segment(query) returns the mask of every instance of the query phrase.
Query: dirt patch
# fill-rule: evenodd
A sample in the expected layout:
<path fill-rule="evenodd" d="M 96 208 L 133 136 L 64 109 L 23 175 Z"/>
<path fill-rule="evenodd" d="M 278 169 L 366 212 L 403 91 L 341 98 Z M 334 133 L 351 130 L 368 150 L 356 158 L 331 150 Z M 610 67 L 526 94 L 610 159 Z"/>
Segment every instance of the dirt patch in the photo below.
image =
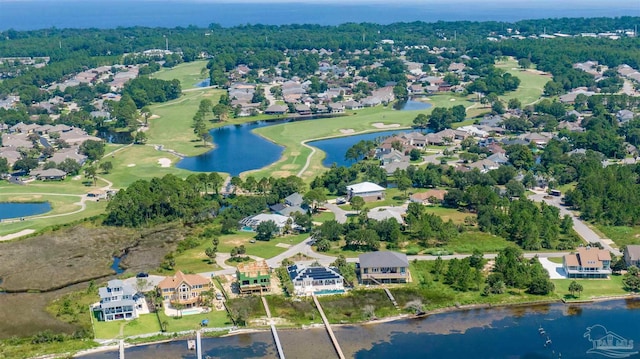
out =
<path fill-rule="evenodd" d="M 110 268 L 114 255 L 128 254 L 121 266 L 136 270 L 143 269 L 148 270 L 157 267 L 166 253 L 174 248 L 173 243 L 182 238 L 180 231 L 172 229 L 142 231 L 122 228 L 77 226 L 70 229 L 57 231 L 19 241 L 0 243 L 0 277 L 2 281 L 1 287 L 9 292 L 16 292 L 32 290 L 41 291 L 55 290 L 66 286 L 112 275 L 114 271 Z M 39 273 L 47 275 L 33 275 Z"/>
<path fill-rule="evenodd" d="M 372 126 L 379 129 L 390 128 L 396 128 L 402 126 L 399 124 L 391 124 L 377 123 L 373 123 Z"/>
<path fill-rule="evenodd" d="M 283 165 L 281 168 L 284 170 L 289 170 L 297 168 L 298 166 L 293 164 L 289 164 L 287 165 Z"/>
<path fill-rule="evenodd" d="M 151 116 L 150 115 L 149 120 L 152 120 L 160 118 L 160 117 L 159 115 L 155 115 L 155 114 Z"/>

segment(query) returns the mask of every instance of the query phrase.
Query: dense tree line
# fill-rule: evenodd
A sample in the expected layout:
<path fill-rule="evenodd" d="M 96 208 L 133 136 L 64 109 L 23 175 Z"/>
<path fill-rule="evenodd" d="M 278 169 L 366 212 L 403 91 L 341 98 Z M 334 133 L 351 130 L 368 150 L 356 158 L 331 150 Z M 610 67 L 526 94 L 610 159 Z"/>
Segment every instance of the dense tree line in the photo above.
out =
<path fill-rule="evenodd" d="M 173 80 L 169 81 L 157 79 L 153 79 L 146 77 L 139 77 L 126 83 L 123 90 L 123 94 L 129 95 L 135 103 L 137 108 L 141 108 L 154 102 L 164 102 L 178 98 L 182 92 L 179 80 Z"/>

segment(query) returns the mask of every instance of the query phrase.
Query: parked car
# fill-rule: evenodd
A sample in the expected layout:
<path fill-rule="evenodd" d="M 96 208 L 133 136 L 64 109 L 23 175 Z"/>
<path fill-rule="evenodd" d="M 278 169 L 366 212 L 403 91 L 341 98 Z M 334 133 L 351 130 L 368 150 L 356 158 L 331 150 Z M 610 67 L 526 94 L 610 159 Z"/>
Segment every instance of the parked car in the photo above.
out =
<path fill-rule="evenodd" d="M 149 274 L 145 272 L 141 272 L 136 275 L 136 278 L 145 278 L 149 277 Z"/>
<path fill-rule="evenodd" d="M 223 297 L 222 293 L 218 292 L 216 292 L 216 299 L 218 300 L 222 300 L 223 298 Z"/>
<path fill-rule="evenodd" d="M 345 204 L 347 203 L 346 199 L 342 197 L 338 197 L 337 199 L 336 197 L 336 204 L 341 205 L 341 204 Z"/>

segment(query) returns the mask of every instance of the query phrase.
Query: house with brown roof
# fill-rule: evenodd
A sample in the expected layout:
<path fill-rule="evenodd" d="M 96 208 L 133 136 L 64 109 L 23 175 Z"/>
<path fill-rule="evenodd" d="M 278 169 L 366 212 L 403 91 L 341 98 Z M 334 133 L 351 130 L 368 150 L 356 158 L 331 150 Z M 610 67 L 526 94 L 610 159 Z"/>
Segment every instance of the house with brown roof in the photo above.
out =
<path fill-rule="evenodd" d="M 568 278 L 607 278 L 612 272 L 610 267 L 611 263 L 611 258 L 610 253 L 606 250 L 591 247 L 587 246 L 578 248 L 576 253 L 567 254 L 563 258 L 563 267 Z"/>
<path fill-rule="evenodd" d="M 162 280 L 158 285 L 158 289 L 164 301 L 168 301 L 173 304 L 178 304 L 183 305 L 187 308 L 199 306 L 202 301 L 202 293 L 212 289 L 212 283 L 208 278 L 195 274 L 185 274 L 178 270 L 174 276 L 169 276 Z"/>

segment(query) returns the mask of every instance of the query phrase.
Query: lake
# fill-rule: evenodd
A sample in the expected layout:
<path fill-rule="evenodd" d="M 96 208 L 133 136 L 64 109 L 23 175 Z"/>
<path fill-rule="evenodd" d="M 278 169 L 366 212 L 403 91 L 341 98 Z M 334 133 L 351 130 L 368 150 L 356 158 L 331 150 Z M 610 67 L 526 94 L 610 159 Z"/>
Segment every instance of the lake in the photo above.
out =
<path fill-rule="evenodd" d="M 401 130 L 393 130 L 367 133 L 358 135 L 341 137 L 307 142 L 308 145 L 315 147 L 325 152 L 326 156 L 321 163 L 326 167 L 331 167 L 334 163 L 338 166 L 351 166 L 354 162 L 345 159 L 345 154 L 350 147 L 362 140 L 371 140 L 382 139 L 399 133 L 413 131 L 406 129 Z"/>
<path fill-rule="evenodd" d="M 428 109 L 432 107 L 432 104 L 425 102 L 409 99 L 408 101 L 402 102 L 397 103 L 396 106 L 398 106 L 398 110 L 403 111 L 409 111 L 424 110 Z"/>
<path fill-rule="evenodd" d="M 621 342 L 605 352 L 610 355 L 615 354 L 619 357 L 640 358 L 638 354 L 640 335 L 640 299 L 630 299 L 596 303 L 568 305 L 558 303 L 543 305 L 466 310 L 432 315 L 419 319 L 408 319 L 372 325 L 358 325 L 334 326 L 334 332 L 346 356 L 353 358 L 479 358 L 525 358 L 529 359 L 548 358 L 606 358 L 601 349 L 594 352 L 594 340 L 610 335 L 615 338 L 633 340 L 632 349 L 624 349 Z M 278 358 L 270 332 L 260 332 L 220 338 L 203 338 L 203 354 L 213 358 Z M 336 356 L 324 329 L 305 330 L 278 330 L 285 356 L 289 358 L 331 358 Z M 185 340 L 127 349 L 127 357 L 141 358 L 195 358 L 195 352 L 188 352 Z M 114 357 L 114 352 L 83 356 L 88 359 L 104 359 Z"/>
<path fill-rule="evenodd" d="M 51 206 L 49 202 L 18 203 L 16 202 L 0 202 L 0 220 L 14 218 L 26 217 L 45 213 L 51 211 Z"/>

